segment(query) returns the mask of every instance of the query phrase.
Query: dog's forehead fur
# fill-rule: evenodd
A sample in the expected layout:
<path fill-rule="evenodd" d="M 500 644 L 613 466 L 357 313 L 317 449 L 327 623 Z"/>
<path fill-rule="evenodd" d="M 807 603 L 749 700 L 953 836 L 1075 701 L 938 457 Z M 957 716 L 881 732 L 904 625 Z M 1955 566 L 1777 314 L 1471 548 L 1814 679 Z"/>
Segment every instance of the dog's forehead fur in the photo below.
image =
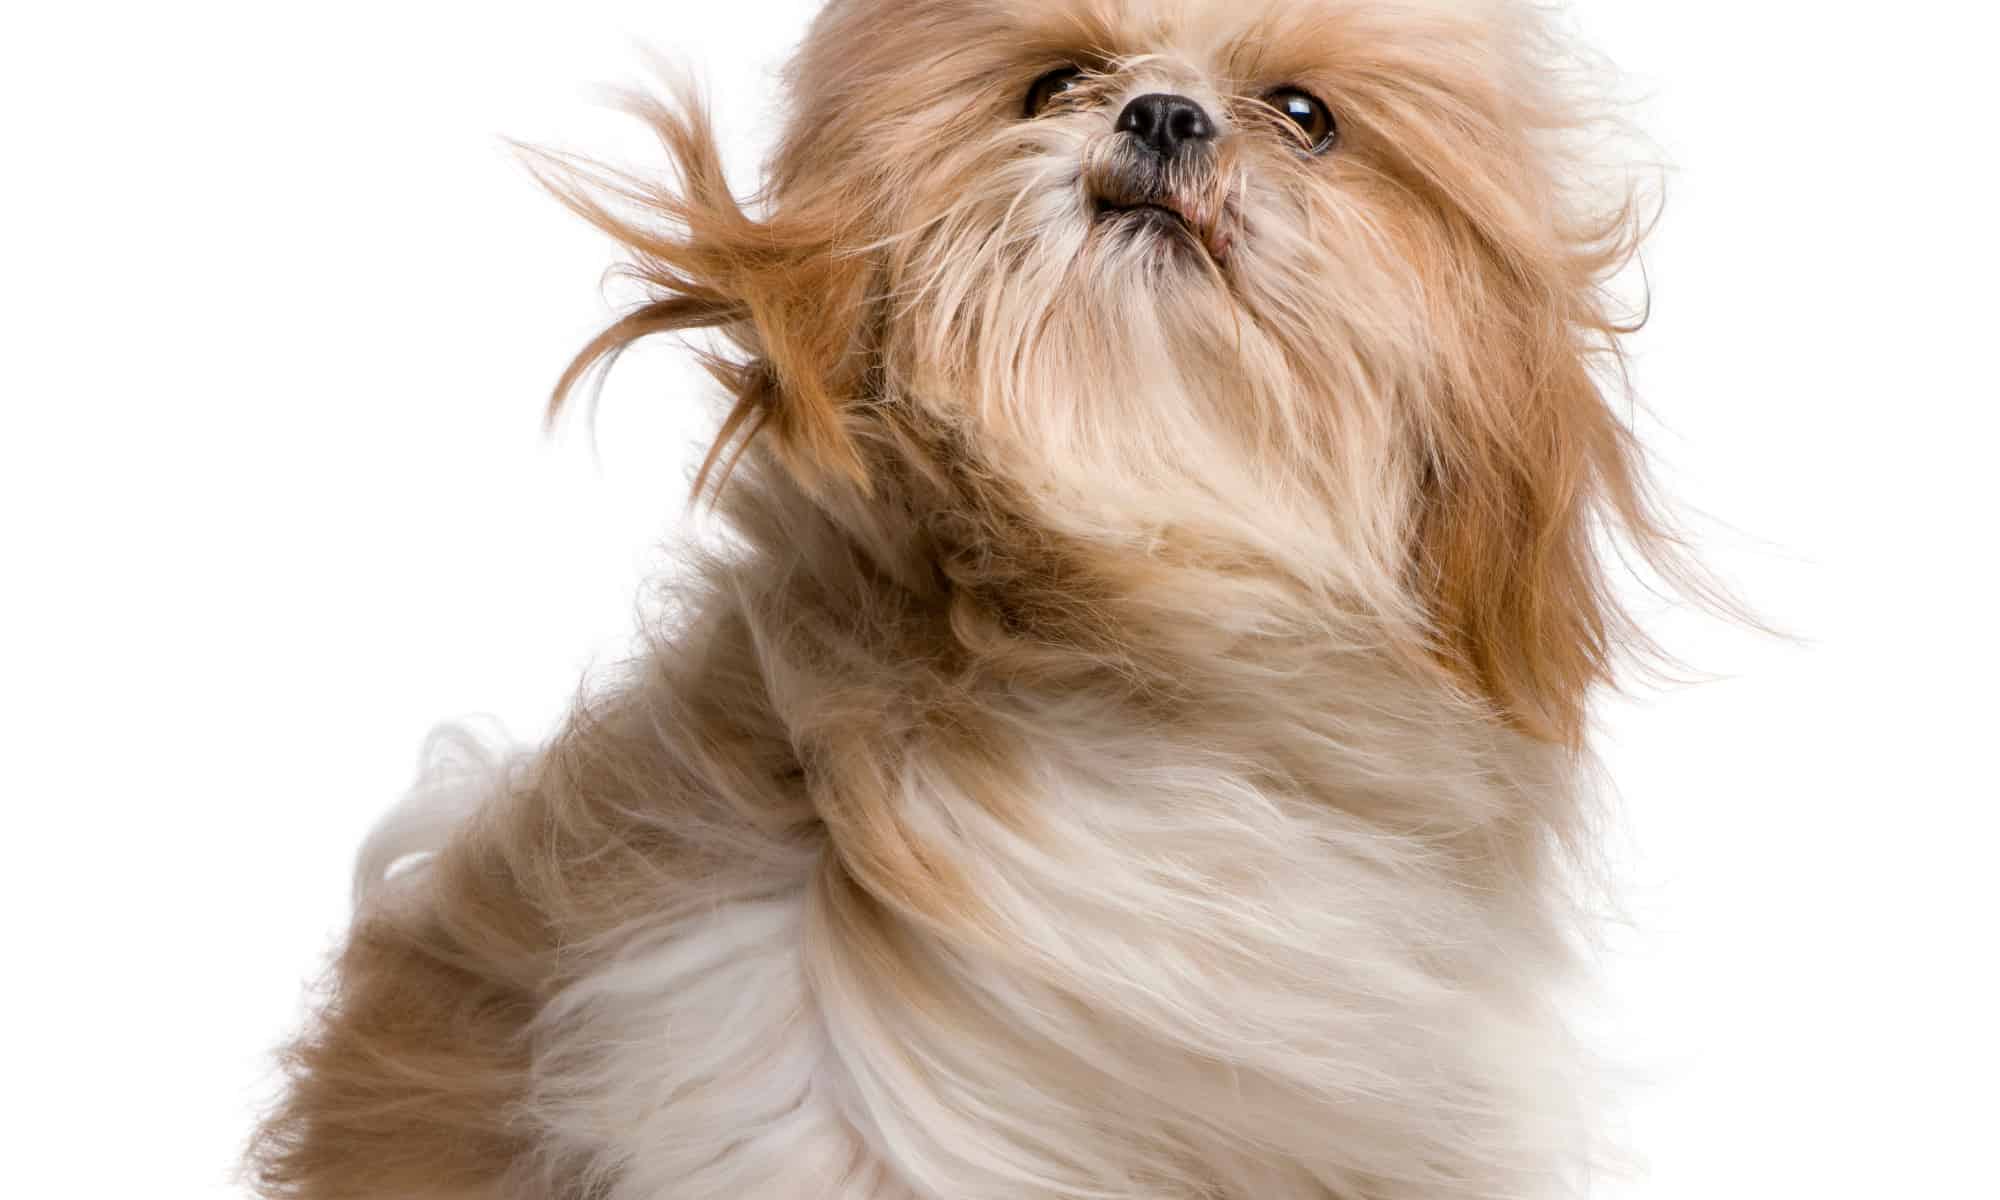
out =
<path fill-rule="evenodd" d="M 938 87 L 951 87 L 965 104 L 1012 91 L 1037 72 L 1068 61 L 1097 66 L 1155 56 L 1200 74 L 1218 89 L 1316 83 L 1330 88 L 1398 76 L 1406 85 L 1457 75 L 1458 81 L 1508 83 L 1540 38 L 1532 7 L 1517 0 L 1303 0 L 1180 0 L 1163 4 L 1129 0 L 832 0 L 814 24 L 792 75 L 801 103 L 848 102 L 863 107 L 884 88 L 895 98 L 939 99 Z M 803 111 L 816 118 L 827 114 L 809 106 Z"/>

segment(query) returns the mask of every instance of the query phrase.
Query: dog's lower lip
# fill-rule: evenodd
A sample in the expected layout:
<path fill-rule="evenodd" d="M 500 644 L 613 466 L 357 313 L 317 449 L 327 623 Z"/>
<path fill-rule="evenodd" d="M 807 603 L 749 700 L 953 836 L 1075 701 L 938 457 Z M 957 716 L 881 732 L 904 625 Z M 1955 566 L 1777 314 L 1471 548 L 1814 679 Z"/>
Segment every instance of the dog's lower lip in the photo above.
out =
<path fill-rule="evenodd" d="M 1208 229 L 1180 209 L 1159 201 L 1143 201 L 1131 204 L 1119 204 L 1101 198 L 1096 205 L 1096 220 L 1103 221 L 1119 216 L 1131 216 L 1146 222 L 1171 222 L 1171 226 L 1186 234 L 1202 247 L 1217 264 L 1226 263 L 1230 250 L 1230 238 L 1219 229 Z"/>
<path fill-rule="evenodd" d="M 1100 216 L 1107 216 L 1115 214 L 1157 214 L 1171 218 L 1184 225 L 1190 224 L 1185 216 L 1177 210 L 1164 204 L 1147 202 L 1131 205 L 1122 205 L 1104 204 L 1100 206 Z"/>

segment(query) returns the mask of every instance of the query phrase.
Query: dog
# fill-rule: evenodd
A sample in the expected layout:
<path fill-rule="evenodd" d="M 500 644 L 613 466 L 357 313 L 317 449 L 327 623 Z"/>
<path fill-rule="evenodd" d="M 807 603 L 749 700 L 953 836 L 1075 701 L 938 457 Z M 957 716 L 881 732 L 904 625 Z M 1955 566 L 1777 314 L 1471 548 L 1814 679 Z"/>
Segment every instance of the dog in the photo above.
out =
<path fill-rule="evenodd" d="M 1686 569 L 1619 408 L 1621 343 L 1637 324 L 1610 290 L 1652 222 L 1640 176 L 1619 160 L 1554 13 L 1518 0 L 830 0 L 789 68 L 787 124 L 754 203 L 734 196 L 699 99 L 635 100 L 673 163 L 665 184 L 547 155 L 535 169 L 567 204 L 624 244 L 647 299 L 585 348 L 559 384 L 556 409 L 641 338 L 701 332 L 703 361 L 732 404 L 694 485 L 730 533 L 687 564 L 672 608 L 617 680 L 590 693 L 545 747 L 510 757 L 446 736 L 428 780 L 367 848 L 356 919 L 251 1155 L 253 1188 L 273 1200 L 1013 1200 L 1503 1200 L 1571 1194 L 1599 1156 L 1598 1072 L 1563 1010 L 1577 968 L 1595 814 L 1587 704 L 1645 641 L 1614 593 L 1613 556 Z"/>

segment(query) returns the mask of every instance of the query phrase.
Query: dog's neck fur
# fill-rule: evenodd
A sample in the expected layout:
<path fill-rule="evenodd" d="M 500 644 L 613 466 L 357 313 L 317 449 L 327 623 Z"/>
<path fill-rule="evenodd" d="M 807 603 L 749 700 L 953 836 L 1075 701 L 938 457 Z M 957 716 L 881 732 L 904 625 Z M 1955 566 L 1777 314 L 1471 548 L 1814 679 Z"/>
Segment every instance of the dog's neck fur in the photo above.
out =
<path fill-rule="evenodd" d="M 1520 870 L 1573 833 L 1579 818 L 1574 754 L 1521 735 L 1401 637 L 1403 613 L 1370 613 L 1363 599 L 1329 591 L 1247 546 L 1232 554 L 1211 539 L 1180 545 L 1173 530 L 1153 530 L 1117 545 L 1085 544 L 1036 520 L 1034 500 L 963 457 L 944 438 L 908 439 L 881 454 L 866 490 L 839 482 L 807 489 L 762 455 L 725 493 L 724 510 L 750 552 L 725 570 L 738 581 L 727 604 L 742 606 L 772 669 L 789 676 L 773 693 L 869 695 L 873 713 L 903 710 L 908 731 L 943 728 L 976 742 L 996 705 L 1095 705 L 1095 715 L 1150 737 L 1195 747 L 1227 746 L 1248 780 L 1368 818 L 1389 833 L 1486 839 L 1461 865 L 1468 871 Z M 794 745 L 811 745 L 812 720 L 795 716 Z"/>

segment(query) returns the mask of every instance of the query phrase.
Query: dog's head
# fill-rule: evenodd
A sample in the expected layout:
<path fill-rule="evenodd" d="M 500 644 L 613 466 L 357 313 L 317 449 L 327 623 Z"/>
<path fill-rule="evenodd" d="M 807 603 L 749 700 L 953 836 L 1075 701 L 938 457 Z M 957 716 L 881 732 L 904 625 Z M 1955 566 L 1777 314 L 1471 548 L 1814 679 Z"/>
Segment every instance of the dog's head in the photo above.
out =
<path fill-rule="evenodd" d="M 650 108 L 681 173 L 676 190 L 621 184 L 644 212 L 630 217 L 575 183 L 558 184 L 572 202 L 631 246 L 658 298 L 593 344 L 564 383 L 637 336 L 700 325 L 727 329 L 742 354 L 714 364 L 740 400 L 719 449 L 759 435 L 807 486 L 867 478 L 872 445 L 911 445 L 910 426 L 934 432 L 1033 499 L 1037 518 L 1085 541 L 1222 546 L 1415 632 L 1439 663 L 1523 728 L 1556 740 L 1576 735 L 1585 690 L 1605 672 L 1620 632 L 1592 538 L 1601 523 L 1658 544 L 1629 436 L 1603 399 L 1595 358 L 1615 364 L 1618 327 L 1602 287 L 1635 249 L 1639 225 L 1625 191 L 1598 205 L 1577 152 L 1589 127 L 1558 87 L 1568 68 L 1539 4 L 1510 0 L 831 0 L 790 72 L 789 122 L 755 215 L 732 199 L 698 107 Z"/>

